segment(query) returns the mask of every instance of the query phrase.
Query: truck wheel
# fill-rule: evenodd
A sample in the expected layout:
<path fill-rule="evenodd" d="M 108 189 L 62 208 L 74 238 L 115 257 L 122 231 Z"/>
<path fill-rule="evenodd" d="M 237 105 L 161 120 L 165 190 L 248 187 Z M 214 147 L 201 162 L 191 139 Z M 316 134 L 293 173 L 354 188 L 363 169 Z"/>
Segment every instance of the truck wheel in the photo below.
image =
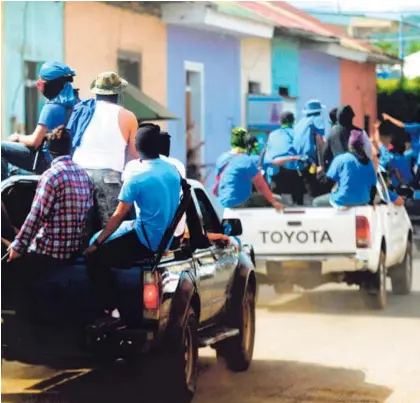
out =
<path fill-rule="evenodd" d="M 248 287 L 242 300 L 230 313 L 231 316 L 229 321 L 231 326 L 239 329 L 240 333 L 236 336 L 222 342 L 216 346 L 217 358 L 224 361 L 229 369 L 235 372 L 239 372 L 246 371 L 249 367 L 252 361 L 255 336 L 255 296 L 251 289 Z"/>
<path fill-rule="evenodd" d="M 401 295 L 406 295 L 410 293 L 412 288 L 412 278 L 413 274 L 412 265 L 412 245 L 411 241 L 408 241 L 404 259 L 403 262 L 397 265 L 390 271 L 390 275 L 392 286 L 392 290 L 394 294 Z"/>
<path fill-rule="evenodd" d="M 387 303 L 386 280 L 386 265 L 385 267 L 386 256 L 384 251 L 381 251 L 379 260 L 378 269 L 376 273 L 372 273 L 368 283 L 361 288 L 362 294 L 366 304 L 369 308 L 381 310 L 385 308 Z"/>
<path fill-rule="evenodd" d="M 198 373 L 198 321 L 192 308 L 189 310 L 184 328 L 174 331 L 171 335 L 170 343 L 166 346 L 163 366 L 164 372 L 168 375 L 164 377 L 167 395 L 173 397 L 174 401 L 181 403 L 189 403 L 193 398 L 196 388 Z"/>

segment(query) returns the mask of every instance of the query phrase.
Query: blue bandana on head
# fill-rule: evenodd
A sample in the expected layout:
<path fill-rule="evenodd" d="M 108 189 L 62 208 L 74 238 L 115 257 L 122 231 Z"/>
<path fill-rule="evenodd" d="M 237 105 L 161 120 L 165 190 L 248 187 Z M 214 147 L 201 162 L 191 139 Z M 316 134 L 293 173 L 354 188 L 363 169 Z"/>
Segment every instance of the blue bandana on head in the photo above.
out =
<path fill-rule="evenodd" d="M 51 81 L 61 77 L 68 76 L 72 76 L 72 77 L 76 75 L 75 71 L 68 66 L 62 63 L 58 62 L 45 62 L 41 67 L 39 72 L 39 76 L 44 80 Z M 54 98 L 49 101 L 50 103 L 54 103 L 63 105 L 67 107 L 73 107 L 78 101 L 78 99 L 71 84 L 68 81 L 64 86 L 60 93 Z"/>
<path fill-rule="evenodd" d="M 74 76 L 76 75 L 75 71 L 70 68 L 70 67 L 59 62 L 45 62 L 41 67 L 39 72 L 39 76 L 44 80 L 49 81 L 65 76 Z"/>

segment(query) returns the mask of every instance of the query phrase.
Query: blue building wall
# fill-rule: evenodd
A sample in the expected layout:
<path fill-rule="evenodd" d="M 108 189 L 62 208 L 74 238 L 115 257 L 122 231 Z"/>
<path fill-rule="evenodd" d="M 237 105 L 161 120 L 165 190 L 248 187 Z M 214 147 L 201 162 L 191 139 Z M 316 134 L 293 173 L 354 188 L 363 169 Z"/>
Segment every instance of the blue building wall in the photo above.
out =
<path fill-rule="evenodd" d="M 6 137 L 12 132 L 11 121 L 12 117 L 16 117 L 18 123 L 24 123 L 25 113 L 25 103 L 24 99 L 25 85 L 25 61 L 41 62 L 48 61 L 63 61 L 64 55 L 63 20 L 64 2 L 21 2 L 4 2 L 4 67 L 2 87 L 4 94 L 5 129 L 2 138 Z"/>
<path fill-rule="evenodd" d="M 284 87 L 288 87 L 289 91 L 289 96 L 294 97 L 299 96 L 299 43 L 287 38 L 274 37 L 272 41 L 272 95 L 278 95 L 278 90 L 279 86 Z"/>
<path fill-rule="evenodd" d="M 332 56 L 311 50 L 305 49 L 301 49 L 299 55 L 299 67 L 298 71 L 299 77 L 299 96 L 297 104 L 297 113 L 299 117 L 302 110 L 309 99 L 318 99 L 326 106 L 328 111 L 331 109 L 340 105 L 340 59 Z"/>
<path fill-rule="evenodd" d="M 182 161 L 186 162 L 186 140 L 185 103 L 186 75 L 184 68 L 184 61 L 200 63 L 204 64 L 204 100 L 205 116 L 204 120 L 205 134 L 204 156 L 206 164 L 214 163 L 219 155 L 230 148 L 230 133 L 232 126 L 240 125 L 241 119 L 240 44 L 239 40 L 230 36 L 181 27 L 167 26 L 167 50 L 168 54 L 167 83 L 167 107 L 181 119 L 168 124 L 169 133 L 172 137 L 171 154 Z"/>

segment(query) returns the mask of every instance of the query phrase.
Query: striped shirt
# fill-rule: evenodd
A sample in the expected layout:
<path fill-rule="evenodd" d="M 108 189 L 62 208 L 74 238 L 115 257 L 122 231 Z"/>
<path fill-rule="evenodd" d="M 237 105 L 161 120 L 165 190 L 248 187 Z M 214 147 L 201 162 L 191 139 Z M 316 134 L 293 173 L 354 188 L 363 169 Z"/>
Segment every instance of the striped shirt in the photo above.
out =
<path fill-rule="evenodd" d="M 88 212 L 93 205 L 93 185 L 86 171 L 73 162 L 70 156 L 62 156 L 53 160 L 52 165 L 41 177 L 37 187 L 35 196 L 29 213 L 20 231 L 11 246 L 16 252 L 21 253 L 28 251 L 49 256 L 56 259 L 69 259 L 80 250 L 83 232 L 86 224 Z"/>

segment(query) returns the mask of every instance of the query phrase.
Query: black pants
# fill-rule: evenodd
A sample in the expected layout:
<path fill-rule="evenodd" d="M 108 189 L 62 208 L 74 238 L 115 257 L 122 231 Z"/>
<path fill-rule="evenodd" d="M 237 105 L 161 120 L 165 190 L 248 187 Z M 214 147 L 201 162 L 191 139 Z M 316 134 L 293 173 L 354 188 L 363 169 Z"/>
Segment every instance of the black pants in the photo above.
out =
<path fill-rule="evenodd" d="M 112 268 L 128 269 L 134 261 L 152 257 L 154 254 L 139 241 L 136 231 L 132 230 L 121 236 L 106 242 L 102 245 L 86 259 L 88 274 L 93 286 L 93 290 L 101 305 L 102 309 L 111 311 L 119 307 L 119 294 L 115 276 L 111 269 Z"/>
<path fill-rule="evenodd" d="M 94 200 L 96 208 L 95 214 L 91 218 L 89 225 L 89 229 L 91 233 L 94 233 L 103 228 L 104 228 L 110 217 L 115 211 L 118 204 L 118 196 L 122 186 L 121 174 L 122 173 L 110 170 L 94 170 L 88 169 L 87 171 L 94 185 Z"/>
<path fill-rule="evenodd" d="M 272 177 L 271 188 L 272 192 L 280 195 L 283 194 L 290 194 L 294 203 L 298 205 L 303 205 L 304 199 L 305 189 L 304 182 L 302 177 L 297 170 L 293 170 L 281 167 L 280 167 L 278 173 Z"/>

